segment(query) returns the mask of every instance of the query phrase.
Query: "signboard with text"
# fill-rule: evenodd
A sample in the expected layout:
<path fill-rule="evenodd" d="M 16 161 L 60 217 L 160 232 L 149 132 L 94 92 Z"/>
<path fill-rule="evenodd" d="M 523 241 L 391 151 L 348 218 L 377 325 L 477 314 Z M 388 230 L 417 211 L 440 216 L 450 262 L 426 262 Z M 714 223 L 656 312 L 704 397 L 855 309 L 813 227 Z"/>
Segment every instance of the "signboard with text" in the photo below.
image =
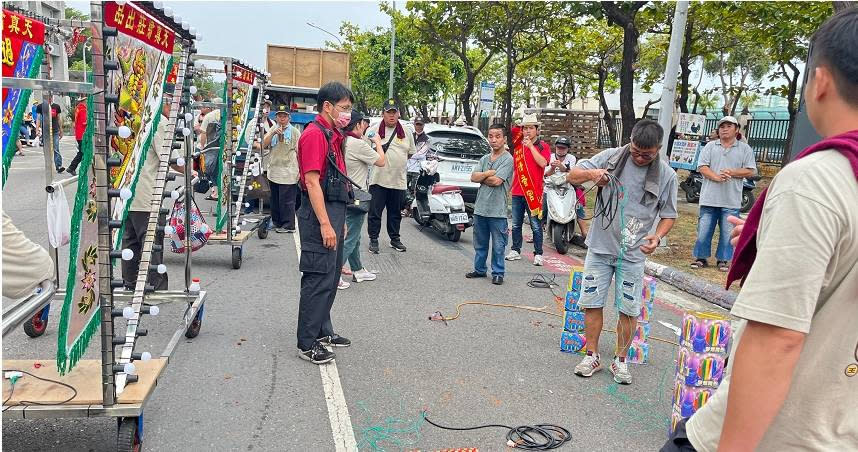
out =
<path fill-rule="evenodd" d="M 669 159 L 670 166 L 674 168 L 690 170 L 696 170 L 699 152 L 701 144 L 697 141 L 683 140 L 674 140 Z"/>
<path fill-rule="evenodd" d="M 494 109 L 495 89 L 495 84 L 493 83 L 483 81 L 480 85 L 480 111 L 491 111 Z"/>
<path fill-rule="evenodd" d="M 676 128 L 676 133 L 679 134 L 699 136 L 706 134 L 703 129 L 705 124 L 706 117 L 704 115 L 700 115 L 685 113 L 679 113 Z"/>

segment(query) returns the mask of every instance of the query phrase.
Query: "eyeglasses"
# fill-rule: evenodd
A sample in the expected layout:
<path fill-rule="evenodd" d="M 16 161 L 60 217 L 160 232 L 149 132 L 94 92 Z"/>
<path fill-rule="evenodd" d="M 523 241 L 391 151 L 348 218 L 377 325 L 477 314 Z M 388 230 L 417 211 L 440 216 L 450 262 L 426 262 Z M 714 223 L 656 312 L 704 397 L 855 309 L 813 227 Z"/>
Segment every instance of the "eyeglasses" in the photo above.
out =
<path fill-rule="evenodd" d="M 634 157 L 645 160 L 653 160 L 658 154 L 659 150 L 657 149 L 652 152 L 645 152 L 638 148 L 633 144 L 631 144 L 631 153 Z"/>
<path fill-rule="evenodd" d="M 340 105 L 331 103 L 335 108 L 343 112 L 349 111 L 352 109 L 352 105 L 350 104 L 344 105 Z"/>

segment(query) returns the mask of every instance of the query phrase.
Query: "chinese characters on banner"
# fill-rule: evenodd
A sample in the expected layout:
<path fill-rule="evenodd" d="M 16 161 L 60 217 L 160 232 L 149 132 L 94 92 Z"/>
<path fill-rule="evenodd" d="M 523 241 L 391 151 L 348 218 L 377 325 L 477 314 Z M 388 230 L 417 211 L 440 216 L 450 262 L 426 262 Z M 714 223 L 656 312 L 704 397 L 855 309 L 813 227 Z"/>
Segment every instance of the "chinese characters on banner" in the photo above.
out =
<path fill-rule="evenodd" d="M 255 72 L 239 64 L 233 63 L 232 88 L 232 110 L 230 111 L 233 129 L 228 131 L 222 129 L 222 137 L 230 136 L 233 144 L 231 148 L 235 150 L 242 138 L 248 118 L 252 89 L 256 76 Z M 225 153 L 222 138 L 219 175 L 219 200 L 216 214 L 217 218 L 216 225 L 216 230 L 222 233 L 228 218 L 228 203 L 232 198 L 230 194 L 230 182 L 232 175 L 225 171 L 227 164 L 234 157 Z"/>
<path fill-rule="evenodd" d="M 2 77 L 36 78 L 42 61 L 45 27 L 42 22 L 2 9 L 2 38 L 0 42 L 2 46 Z M 10 89 L 3 86 L 2 91 L 2 132 L 3 182 L 4 186 L 11 161 L 17 149 L 16 141 L 20 131 L 21 123 L 26 112 L 30 94 L 30 90 Z"/>
<path fill-rule="evenodd" d="M 670 167 L 695 171 L 697 168 L 697 163 L 700 145 L 699 141 L 682 140 L 674 140 L 669 159 Z"/>

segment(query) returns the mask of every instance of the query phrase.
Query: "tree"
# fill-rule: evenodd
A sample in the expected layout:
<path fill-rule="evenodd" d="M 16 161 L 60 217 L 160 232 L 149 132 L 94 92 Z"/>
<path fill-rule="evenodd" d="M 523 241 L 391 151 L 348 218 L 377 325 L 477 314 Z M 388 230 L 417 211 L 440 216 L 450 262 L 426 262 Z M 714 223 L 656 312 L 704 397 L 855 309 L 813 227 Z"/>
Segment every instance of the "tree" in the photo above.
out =
<path fill-rule="evenodd" d="M 620 106 L 622 121 L 622 142 L 627 143 L 630 139 L 631 130 L 636 121 L 634 106 L 634 96 L 635 66 L 638 56 L 638 44 L 640 32 L 636 22 L 637 13 L 648 3 L 644 1 L 634 1 L 632 2 L 604 2 L 600 3 L 602 11 L 610 24 L 620 27 L 623 31 L 622 63 L 620 69 Z"/>
<path fill-rule="evenodd" d="M 464 78 L 464 85 L 459 95 L 459 102 L 461 103 L 466 121 L 472 124 L 474 113 L 471 102 L 475 90 L 477 78 L 498 51 L 492 46 L 475 52 L 474 44 L 482 32 L 483 23 L 480 19 L 486 11 L 486 5 L 479 2 L 456 2 L 440 1 L 438 2 L 408 2 L 406 7 L 412 14 L 410 21 L 413 27 L 420 31 L 423 42 L 438 45 L 460 60 Z"/>
<path fill-rule="evenodd" d="M 570 4 L 555 2 L 500 2 L 494 1 L 485 3 L 486 13 L 479 18 L 483 22 L 484 34 L 477 39 L 487 48 L 498 49 L 506 58 L 505 76 L 506 88 L 503 92 L 502 121 L 507 126 L 511 125 L 512 115 L 513 86 L 517 67 L 527 62 L 545 50 L 552 42 L 551 32 L 556 29 L 561 17 L 569 16 L 571 9 Z"/>
<path fill-rule="evenodd" d="M 704 59 L 704 70 L 708 73 L 717 77 L 721 85 L 721 92 L 724 101 L 721 112 L 725 115 L 735 115 L 736 107 L 742 94 L 747 91 L 757 91 L 761 85 L 762 80 L 771 68 L 771 61 L 765 49 L 754 45 L 749 41 L 742 42 L 739 37 L 736 41 L 736 46 L 728 50 L 723 49 Z"/>

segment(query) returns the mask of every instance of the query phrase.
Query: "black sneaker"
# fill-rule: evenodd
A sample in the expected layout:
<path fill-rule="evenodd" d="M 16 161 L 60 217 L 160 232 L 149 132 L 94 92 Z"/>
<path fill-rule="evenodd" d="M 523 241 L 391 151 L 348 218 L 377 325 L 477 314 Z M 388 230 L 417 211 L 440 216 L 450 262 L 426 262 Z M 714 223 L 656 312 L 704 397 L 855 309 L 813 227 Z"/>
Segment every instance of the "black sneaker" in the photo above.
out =
<path fill-rule="evenodd" d="M 484 273 L 480 273 L 475 271 L 471 271 L 473 272 L 466 273 L 465 277 L 469 279 L 478 278 L 485 278 L 487 275 Z"/>
<path fill-rule="evenodd" d="M 393 239 L 395 240 L 391 240 L 390 244 L 391 248 L 395 249 L 397 251 L 401 252 L 405 252 L 406 248 L 399 239 Z"/>
<path fill-rule="evenodd" d="M 585 238 L 583 236 L 575 234 L 573 237 L 570 241 L 570 243 L 579 247 L 586 250 L 588 247 L 585 242 Z"/>
<path fill-rule="evenodd" d="M 318 339 L 318 342 L 324 346 L 337 347 L 347 347 L 351 345 L 351 341 L 348 339 L 337 334 L 333 334 L 332 336 L 326 336 Z"/>
<path fill-rule="evenodd" d="M 377 254 L 379 254 L 379 247 L 378 240 L 376 239 L 370 239 L 369 248 L 370 253 Z"/>
<path fill-rule="evenodd" d="M 61 166 L 55 170 L 59 174 L 61 174 L 65 172 L 66 168 Z"/>
<path fill-rule="evenodd" d="M 71 175 L 74 176 L 78 175 L 77 174 L 76 169 L 70 168 L 68 168 L 66 172 Z"/>
<path fill-rule="evenodd" d="M 313 346 L 310 350 L 305 351 L 298 348 L 298 357 L 307 361 L 309 361 L 315 364 L 323 364 L 331 361 L 335 358 L 335 354 L 333 352 L 329 351 L 318 342 L 315 342 Z"/>
<path fill-rule="evenodd" d="M 502 285 L 503 283 L 503 276 L 499 275 L 494 275 L 492 278 L 492 283 L 495 285 Z"/>

